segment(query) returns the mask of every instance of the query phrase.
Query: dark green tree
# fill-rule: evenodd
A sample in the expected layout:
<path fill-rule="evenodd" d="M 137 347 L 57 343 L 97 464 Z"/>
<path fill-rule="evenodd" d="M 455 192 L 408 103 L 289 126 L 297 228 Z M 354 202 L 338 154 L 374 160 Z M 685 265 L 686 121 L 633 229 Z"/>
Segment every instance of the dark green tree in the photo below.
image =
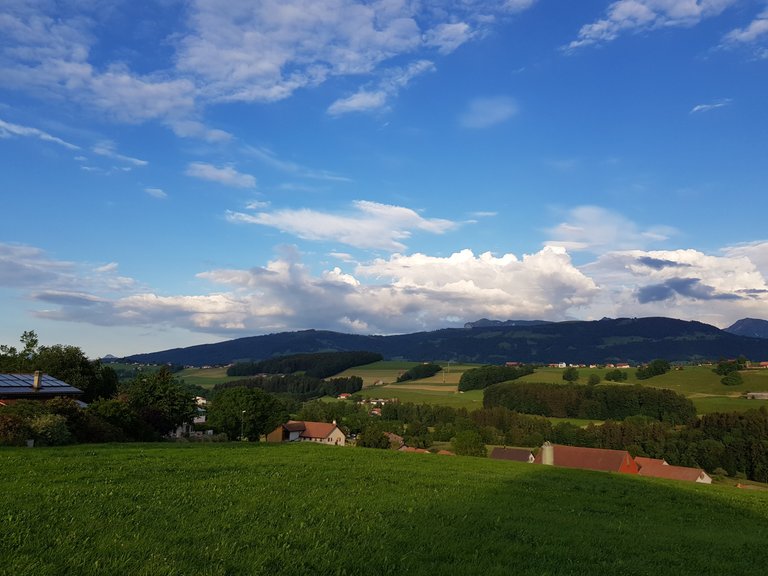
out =
<path fill-rule="evenodd" d="M 220 389 L 209 403 L 207 413 L 207 420 L 213 429 L 226 433 L 230 439 L 241 438 L 258 442 L 261 436 L 267 434 L 289 419 L 283 402 L 260 388 L 240 387 Z"/>
<path fill-rule="evenodd" d="M 386 449 L 390 449 L 390 440 L 384 433 L 383 428 L 377 424 L 369 424 L 357 438 L 356 446 L 365 448 Z"/>
<path fill-rule="evenodd" d="M 481 434 L 474 430 L 464 430 L 457 433 L 455 437 L 451 440 L 452 447 L 455 454 L 460 455 L 482 457 L 487 457 L 487 452 L 486 447 L 482 440 Z"/>
<path fill-rule="evenodd" d="M 579 373 L 577 368 L 571 366 L 564 370 L 562 375 L 562 379 L 568 382 L 574 382 L 578 381 L 579 377 Z"/>
<path fill-rule="evenodd" d="M 191 422 L 197 412 L 195 400 L 183 386 L 183 382 L 176 378 L 166 366 L 158 371 L 150 373 L 142 374 L 122 388 L 121 394 L 129 406 L 160 436 L 170 433 L 185 422 Z"/>

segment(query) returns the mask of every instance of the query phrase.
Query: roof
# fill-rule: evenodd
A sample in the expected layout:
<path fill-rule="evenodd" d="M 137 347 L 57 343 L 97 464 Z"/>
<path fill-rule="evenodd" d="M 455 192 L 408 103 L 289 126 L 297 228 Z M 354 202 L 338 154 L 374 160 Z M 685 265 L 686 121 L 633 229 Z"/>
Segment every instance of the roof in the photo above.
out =
<path fill-rule="evenodd" d="M 301 421 L 289 421 L 282 425 L 284 429 L 289 432 L 301 432 L 305 430 L 305 423 Z"/>
<path fill-rule="evenodd" d="M 640 467 L 651 466 L 659 466 L 663 465 L 665 466 L 669 464 L 665 460 L 636 456 L 635 461 Z"/>
<path fill-rule="evenodd" d="M 490 455 L 490 458 L 515 461 L 520 462 L 529 462 L 532 453 L 530 449 L 499 447 L 494 447 Z"/>
<path fill-rule="evenodd" d="M 35 376 L 33 373 L 23 374 L 10 374 L 4 373 L 0 375 L 0 397 L 7 398 L 26 398 L 81 395 L 83 391 L 51 376 L 46 374 L 41 374 L 40 388 L 36 390 L 33 386 Z"/>
<path fill-rule="evenodd" d="M 337 425 L 333 423 L 313 422 L 305 421 L 303 423 L 305 428 L 304 429 L 300 436 L 303 438 L 327 438 L 337 427 Z"/>
<path fill-rule="evenodd" d="M 668 479 L 692 481 L 692 482 L 703 481 L 709 478 L 707 474 L 702 469 L 668 465 L 651 465 L 642 466 L 638 474 L 642 476 Z"/>
<path fill-rule="evenodd" d="M 557 466 L 605 471 L 619 471 L 625 463 L 627 458 L 633 460 L 627 451 L 559 445 L 552 445 L 554 457 L 553 465 Z M 535 463 L 542 464 L 543 449 L 538 452 L 535 458 Z"/>
<path fill-rule="evenodd" d="M 402 446 L 399 450 L 399 451 L 404 452 L 423 453 L 430 454 L 429 450 L 428 450 L 421 448 Z"/>

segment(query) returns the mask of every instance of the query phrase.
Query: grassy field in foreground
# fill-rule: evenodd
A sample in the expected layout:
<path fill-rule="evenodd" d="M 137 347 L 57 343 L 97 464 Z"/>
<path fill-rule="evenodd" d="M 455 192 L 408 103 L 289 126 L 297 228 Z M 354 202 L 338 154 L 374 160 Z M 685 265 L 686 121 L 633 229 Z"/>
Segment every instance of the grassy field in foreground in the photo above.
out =
<path fill-rule="evenodd" d="M 0 533 L 0 575 L 220 575 L 263 574 L 272 576 L 306 574 L 516 575 L 603 574 L 640 575 L 763 574 L 768 560 L 768 493 L 478 459 L 308 445 L 168 445 L 77 446 L 55 449 L 0 449 L 2 529 Z"/>

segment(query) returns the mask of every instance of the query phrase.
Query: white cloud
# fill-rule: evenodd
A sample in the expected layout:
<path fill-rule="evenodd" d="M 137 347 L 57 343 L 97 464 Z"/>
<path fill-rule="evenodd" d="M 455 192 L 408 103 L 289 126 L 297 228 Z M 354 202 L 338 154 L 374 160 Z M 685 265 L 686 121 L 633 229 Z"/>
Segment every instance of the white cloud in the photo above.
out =
<path fill-rule="evenodd" d="M 504 9 L 514 13 L 515 12 L 521 12 L 526 10 L 532 7 L 538 0 L 506 0 L 503 5 Z"/>
<path fill-rule="evenodd" d="M 730 99 L 725 99 L 714 103 L 704 104 L 700 104 L 693 107 L 690 112 L 691 114 L 698 113 L 707 112 L 730 105 L 731 101 Z"/>
<path fill-rule="evenodd" d="M 23 126 L 7 122 L 0 119 L 0 138 L 21 137 L 32 137 L 46 142 L 50 142 L 64 147 L 70 150 L 80 150 L 79 146 L 72 144 L 41 130 L 35 128 Z"/>
<path fill-rule="evenodd" d="M 312 169 L 299 164 L 279 158 L 273 151 L 263 147 L 246 146 L 244 151 L 248 154 L 258 159 L 266 164 L 283 172 L 302 177 L 319 180 L 338 182 L 350 182 L 351 180 L 344 176 L 338 175 L 328 171 Z"/>
<path fill-rule="evenodd" d="M 130 289 L 136 284 L 132 279 L 117 275 L 117 263 L 94 266 L 89 264 L 58 260 L 50 256 L 44 251 L 35 247 L 26 245 L 0 242 L 0 288 L 49 290 L 61 292 L 84 291 L 88 290 L 110 292 Z"/>
<path fill-rule="evenodd" d="M 135 166 L 141 167 L 148 165 L 147 161 L 123 155 L 116 152 L 114 143 L 109 141 L 104 141 L 93 147 L 92 150 L 95 154 L 117 160 Z"/>
<path fill-rule="evenodd" d="M 460 21 L 455 23 L 446 23 L 440 24 L 425 34 L 424 41 L 427 46 L 435 46 L 441 54 L 448 54 L 454 51 L 460 46 L 472 38 L 472 32 L 471 27 L 466 23 Z"/>
<path fill-rule="evenodd" d="M 174 51 L 166 57 L 160 56 L 152 69 L 143 68 L 141 74 L 131 67 L 131 49 L 111 42 L 115 54 L 122 54 L 126 60 L 97 61 L 93 54 L 110 54 L 101 48 L 105 21 L 116 9 L 111 3 L 78 3 L 76 12 L 54 2 L 11 2 L 0 19 L 0 72 L 5 88 L 21 90 L 38 98 L 54 98 L 71 102 L 88 114 L 94 109 L 111 120 L 130 123 L 158 121 L 171 128 L 177 135 L 218 142 L 232 138 L 230 133 L 206 126 L 201 119 L 207 105 L 223 102 L 272 102 L 290 97 L 296 90 L 311 88 L 339 76 L 364 77 L 362 88 L 330 105 L 330 114 L 383 108 L 417 74 L 423 73 L 424 54 L 435 50 L 444 55 L 476 37 L 481 37 L 498 17 L 523 11 L 534 4 L 533 0 L 426 0 L 420 3 L 406 0 L 230 0 L 224 3 L 207 0 L 190 0 L 182 13 L 185 22 L 173 22 L 181 14 L 172 2 L 153 5 L 152 9 L 175 26 L 173 36 L 145 27 L 138 31 L 147 41 L 163 43 Z M 141 26 L 141 22 L 126 21 L 124 27 Z"/>
<path fill-rule="evenodd" d="M 749 25 L 744 28 L 739 29 L 735 29 L 728 33 L 724 38 L 724 43 L 729 44 L 748 44 L 753 43 L 762 38 L 768 35 L 768 10 L 765 10 L 754 19 Z"/>
<path fill-rule="evenodd" d="M 442 219 L 426 219 L 413 210 L 408 208 L 367 201 L 356 201 L 353 205 L 353 210 L 339 214 L 306 209 L 293 210 L 288 209 L 250 214 L 230 212 L 227 217 L 232 222 L 256 224 L 272 227 L 306 240 L 338 242 L 363 249 L 403 250 L 405 246 L 403 241 L 408 239 L 414 231 L 442 234 L 457 227 L 455 222 Z"/>
<path fill-rule="evenodd" d="M 768 265 L 768 242 L 725 248 L 719 256 L 694 250 L 620 251 L 606 252 L 587 265 L 576 267 L 564 248 L 547 247 L 534 254 L 477 255 L 467 248 L 443 258 L 420 253 L 397 254 L 356 265 L 346 262 L 315 273 L 303 263 L 296 249 L 288 248 L 264 266 L 242 269 L 216 269 L 200 273 L 197 278 L 211 283 L 212 290 L 196 294 L 158 294 L 118 275 L 117 262 L 95 266 L 54 260 L 35 247 L 0 244 L 0 286 L 21 292 L 36 307 L 33 313 L 40 318 L 87 323 L 102 326 L 141 326 L 166 329 L 179 329 L 230 336 L 310 328 L 388 334 L 455 326 L 484 317 L 502 319 L 595 319 L 605 316 L 666 316 L 703 321 L 724 327 L 745 316 L 764 317 L 768 301 L 768 283 L 758 267 Z M 763 259 L 760 266 L 751 257 Z"/>
<path fill-rule="evenodd" d="M 667 240 L 677 232 L 674 228 L 667 226 L 655 226 L 644 229 L 620 214 L 598 206 L 580 206 L 568 211 L 567 220 L 548 230 L 552 238 L 546 241 L 546 245 L 557 245 L 575 251 L 605 252 L 643 247 Z"/>
<path fill-rule="evenodd" d="M 606 43 L 614 40 L 624 33 L 629 32 L 671 27 L 689 27 L 698 24 L 701 20 L 718 15 L 727 8 L 735 4 L 738 0 L 619 0 L 612 3 L 607 9 L 606 16 L 590 24 L 585 25 L 580 29 L 577 40 L 572 41 L 567 48 L 571 50 L 586 46 Z"/>
<path fill-rule="evenodd" d="M 477 98 L 470 102 L 468 108 L 461 116 L 459 120 L 461 125 L 466 128 L 485 128 L 505 122 L 516 115 L 519 109 L 517 103 L 511 98 L 504 96 Z"/>
<path fill-rule="evenodd" d="M 227 186 L 239 188 L 256 188 L 256 180 L 254 176 L 248 174 L 240 173 L 231 166 L 217 167 L 207 163 L 199 162 L 195 162 L 189 164 L 185 173 L 189 176 L 204 180 L 216 182 Z"/>
<path fill-rule="evenodd" d="M 407 68 L 394 68 L 387 71 L 373 89 L 364 88 L 349 97 L 335 101 L 327 110 L 330 115 L 336 116 L 352 112 L 367 112 L 385 108 L 390 98 L 396 96 L 411 80 L 420 75 L 435 70 L 434 64 L 426 60 L 420 60 L 412 63 Z"/>
<path fill-rule="evenodd" d="M 593 302 L 593 316 L 664 316 L 701 321 L 724 327 L 743 317 L 764 317 L 768 299 L 768 284 L 766 278 L 751 259 L 738 251 L 725 251 L 723 256 L 709 255 L 696 250 L 682 250 L 642 251 L 638 250 L 609 252 L 600 256 L 596 261 L 581 268 L 583 272 L 592 278 L 600 285 L 602 295 Z M 747 250 L 762 251 L 764 258 L 767 251 L 756 246 Z"/>
<path fill-rule="evenodd" d="M 147 194 L 155 198 L 162 199 L 166 199 L 168 196 L 166 192 L 159 188 L 148 187 L 144 189 Z"/>
<path fill-rule="evenodd" d="M 754 264 L 764 277 L 768 278 L 768 240 L 763 240 L 749 243 L 745 243 L 727 247 L 722 249 L 722 253 L 725 258 L 745 258 Z"/>

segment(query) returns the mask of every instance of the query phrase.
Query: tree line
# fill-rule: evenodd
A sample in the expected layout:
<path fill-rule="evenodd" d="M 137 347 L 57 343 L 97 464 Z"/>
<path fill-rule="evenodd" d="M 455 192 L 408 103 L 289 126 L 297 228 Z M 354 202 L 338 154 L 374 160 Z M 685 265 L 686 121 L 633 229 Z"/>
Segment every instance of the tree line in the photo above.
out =
<path fill-rule="evenodd" d="M 486 388 L 484 394 L 484 407 L 502 406 L 515 411 L 545 416 L 593 419 L 623 419 L 637 414 L 676 424 L 686 424 L 696 417 L 695 405 L 685 397 L 670 390 L 646 387 L 641 385 L 626 386 L 616 385 L 589 386 L 574 384 L 553 384 L 518 382 L 506 382 L 492 385 Z"/>
<path fill-rule="evenodd" d="M 230 388 L 259 388 L 270 393 L 286 395 L 298 400 L 303 401 L 324 396 L 337 396 L 343 393 L 352 394 L 361 391 L 363 384 L 363 379 L 357 376 L 335 378 L 324 380 L 306 375 L 285 374 L 287 375 L 260 376 L 253 378 L 221 383 L 214 386 L 214 392 Z"/>
<path fill-rule="evenodd" d="M 534 372 L 534 367 L 530 365 L 518 366 L 519 367 L 490 365 L 468 370 L 463 373 L 458 384 L 458 390 L 463 391 L 479 389 L 483 389 L 493 384 L 515 380 Z"/>
<path fill-rule="evenodd" d="M 234 364 L 227 369 L 227 376 L 251 376 L 261 374 L 290 374 L 301 372 L 308 376 L 321 379 L 338 374 L 349 368 L 373 363 L 384 359 L 381 354 L 363 351 L 351 351 L 349 352 L 333 352 L 289 355 L 272 358 L 255 362 L 239 362 Z"/>

